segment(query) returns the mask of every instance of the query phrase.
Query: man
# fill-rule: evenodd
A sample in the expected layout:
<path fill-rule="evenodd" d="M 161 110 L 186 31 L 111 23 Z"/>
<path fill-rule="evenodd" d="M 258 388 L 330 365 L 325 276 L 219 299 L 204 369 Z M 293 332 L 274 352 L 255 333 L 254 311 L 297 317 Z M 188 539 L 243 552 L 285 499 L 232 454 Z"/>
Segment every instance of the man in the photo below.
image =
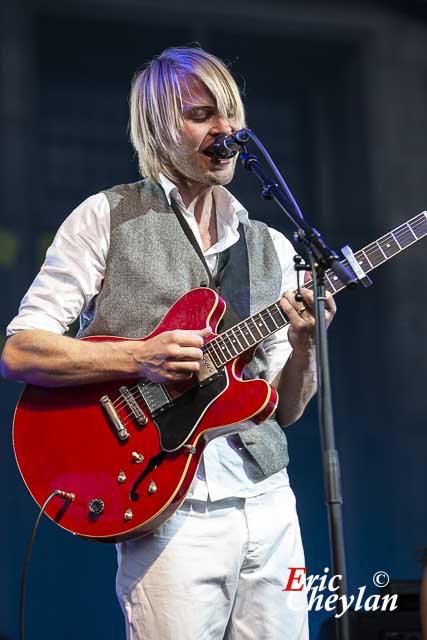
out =
<path fill-rule="evenodd" d="M 307 616 L 304 592 L 297 593 L 292 604 L 282 590 L 290 567 L 305 565 L 294 498 L 286 472 L 287 448 L 282 428 L 298 419 L 315 390 L 314 318 L 312 292 L 302 288 L 303 302 L 296 302 L 292 246 L 280 233 L 248 218 L 246 211 L 223 186 L 232 180 L 237 159 L 219 160 L 208 152 L 217 135 L 233 133 L 245 125 L 244 111 L 239 91 L 227 67 L 217 58 L 200 49 L 170 48 L 150 62 L 134 79 L 131 95 L 131 135 L 144 178 L 140 183 L 119 186 L 89 198 L 70 215 L 58 231 L 42 269 L 23 300 L 18 316 L 8 326 L 9 337 L 3 355 L 3 372 L 9 378 L 46 386 L 74 385 L 130 377 L 146 377 L 157 383 L 175 383 L 198 375 L 202 353 L 201 348 L 210 331 L 173 330 L 141 342 L 85 342 L 61 335 L 80 313 L 81 336 L 101 334 L 141 337 L 150 333 L 173 302 L 188 290 L 205 285 L 213 275 L 238 320 L 251 315 L 278 299 L 290 322 L 289 333 L 284 328 L 261 344 L 245 375 L 265 377 L 277 387 L 280 399 L 275 417 L 238 435 L 218 438 L 209 444 L 189 494 L 178 512 L 151 536 L 118 545 L 117 591 L 125 617 L 128 640 L 173 639 L 184 640 L 244 639 L 292 640 L 308 638 Z M 335 312 L 334 300 L 328 295 L 326 320 L 329 324 Z M 226 328 L 234 323 L 230 316 L 223 321 Z"/>

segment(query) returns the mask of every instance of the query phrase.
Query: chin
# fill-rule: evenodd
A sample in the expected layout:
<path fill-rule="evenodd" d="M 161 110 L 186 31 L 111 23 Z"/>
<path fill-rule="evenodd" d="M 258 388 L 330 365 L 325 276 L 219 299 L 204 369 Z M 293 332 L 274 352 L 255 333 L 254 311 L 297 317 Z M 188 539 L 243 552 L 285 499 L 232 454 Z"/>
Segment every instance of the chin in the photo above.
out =
<path fill-rule="evenodd" d="M 212 185 L 225 185 L 229 184 L 232 180 L 234 176 L 234 166 L 231 171 L 227 172 L 209 172 L 208 177 Z"/>

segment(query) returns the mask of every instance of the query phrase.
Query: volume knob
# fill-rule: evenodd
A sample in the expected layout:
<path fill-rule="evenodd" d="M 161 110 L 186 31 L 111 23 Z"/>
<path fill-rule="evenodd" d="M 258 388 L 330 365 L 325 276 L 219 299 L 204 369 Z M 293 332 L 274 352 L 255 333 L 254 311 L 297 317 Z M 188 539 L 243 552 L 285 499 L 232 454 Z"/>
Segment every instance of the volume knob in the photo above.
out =
<path fill-rule="evenodd" d="M 97 515 L 101 514 L 103 511 L 105 506 L 103 500 L 99 498 L 93 498 L 89 503 L 89 511 L 94 514 Z"/>

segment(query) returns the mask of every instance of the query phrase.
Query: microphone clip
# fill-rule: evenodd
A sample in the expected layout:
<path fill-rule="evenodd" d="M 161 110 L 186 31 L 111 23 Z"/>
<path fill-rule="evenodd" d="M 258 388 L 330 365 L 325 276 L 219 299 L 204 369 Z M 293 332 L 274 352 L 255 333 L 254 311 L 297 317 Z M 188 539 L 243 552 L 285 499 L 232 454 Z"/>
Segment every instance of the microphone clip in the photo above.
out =
<path fill-rule="evenodd" d="M 221 134 L 217 135 L 213 143 L 203 152 L 207 155 L 210 155 L 222 159 L 229 159 L 235 156 L 249 140 L 250 136 L 247 129 L 242 129 L 231 135 Z"/>

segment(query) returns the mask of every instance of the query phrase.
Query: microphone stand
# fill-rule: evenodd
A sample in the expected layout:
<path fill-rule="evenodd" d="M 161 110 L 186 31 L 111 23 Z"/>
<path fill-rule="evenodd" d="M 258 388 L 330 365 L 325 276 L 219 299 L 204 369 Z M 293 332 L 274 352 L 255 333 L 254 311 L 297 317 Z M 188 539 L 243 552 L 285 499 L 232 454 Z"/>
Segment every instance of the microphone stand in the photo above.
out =
<path fill-rule="evenodd" d="M 318 410 L 322 455 L 324 482 L 328 512 L 329 534 L 334 575 L 341 576 L 338 590 L 337 611 L 342 614 L 343 609 L 343 597 L 347 592 L 347 584 L 342 514 L 342 497 L 339 458 L 335 445 L 335 441 L 326 326 L 325 317 L 325 271 L 330 268 L 345 286 L 355 287 L 358 278 L 342 264 L 335 253 L 324 242 L 319 232 L 307 223 L 283 178 L 273 166 L 280 183 L 273 182 L 264 174 L 255 155 L 248 153 L 245 144 L 241 144 L 240 158 L 244 167 L 254 173 L 263 184 L 262 196 L 267 199 L 273 199 L 297 227 L 296 238 L 305 246 L 313 277 L 313 289 L 315 304 L 316 334 L 316 360 L 318 383 Z M 347 614 L 343 614 L 336 621 L 336 640 L 349 640 L 349 623 Z M 263 151 L 263 146 L 252 132 L 246 128 L 246 143 L 250 136 Z M 306 268 L 296 264 L 297 269 Z"/>

